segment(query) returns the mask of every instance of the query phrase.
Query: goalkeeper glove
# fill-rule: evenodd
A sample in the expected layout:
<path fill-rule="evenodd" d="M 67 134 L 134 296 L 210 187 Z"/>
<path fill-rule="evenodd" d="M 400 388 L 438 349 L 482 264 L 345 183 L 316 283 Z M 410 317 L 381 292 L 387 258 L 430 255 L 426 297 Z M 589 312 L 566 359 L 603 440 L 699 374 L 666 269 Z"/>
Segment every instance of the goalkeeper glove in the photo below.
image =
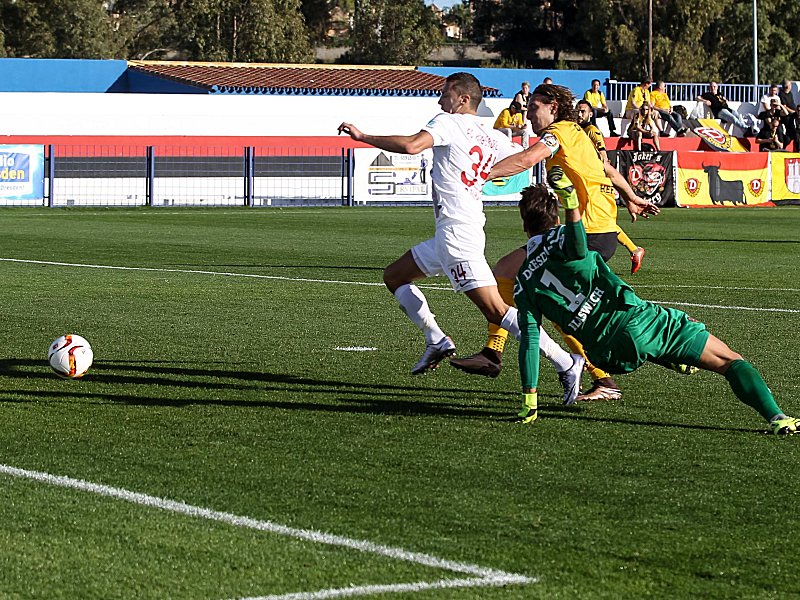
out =
<path fill-rule="evenodd" d="M 518 414 L 521 423 L 527 424 L 532 423 L 538 418 L 538 395 L 536 391 L 532 393 L 527 393 L 523 394 L 523 404 Z"/>
<path fill-rule="evenodd" d="M 554 166 L 548 172 L 547 177 L 548 183 L 553 190 L 563 206 L 567 209 L 575 209 L 579 207 L 578 198 L 575 189 L 571 181 L 564 173 L 562 168 L 558 166 Z"/>

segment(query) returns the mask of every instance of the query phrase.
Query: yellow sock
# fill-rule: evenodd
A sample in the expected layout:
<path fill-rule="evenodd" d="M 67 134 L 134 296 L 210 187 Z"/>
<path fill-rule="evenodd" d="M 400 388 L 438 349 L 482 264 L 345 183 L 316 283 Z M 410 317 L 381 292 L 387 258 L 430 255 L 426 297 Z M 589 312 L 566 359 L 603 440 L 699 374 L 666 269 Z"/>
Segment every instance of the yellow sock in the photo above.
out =
<path fill-rule="evenodd" d="M 497 325 L 490 323 L 488 326 L 489 333 L 486 348 L 503 353 L 508 336 L 508 332 Z M 497 277 L 497 282 L 498 290 L 502 299 L 511 307 L 515 305 L 513 293 L 514 289 L 514 280 L 502 277 Z"/>
<path fill-rule="evenodd" d="M 575 337 L 565 334 L 558 326 L 554 324 L 555 328 L 561 333 L 563 339 L 572 353 L 579 354 L 585 358 L 586 362 L 586 369 L 590 374 L 592 380 L 595 380 L 606 377 L 610 377 L 610 375 L 601 369 L 593 365 L 586 355 L 582 345 Z"/>
<path fill-rule="evenodd" d="M 617 234 L 618 242 L 626 248 L 631 254 L 635 252 L 638 248 L 623 230 L 619 227 Z"/>

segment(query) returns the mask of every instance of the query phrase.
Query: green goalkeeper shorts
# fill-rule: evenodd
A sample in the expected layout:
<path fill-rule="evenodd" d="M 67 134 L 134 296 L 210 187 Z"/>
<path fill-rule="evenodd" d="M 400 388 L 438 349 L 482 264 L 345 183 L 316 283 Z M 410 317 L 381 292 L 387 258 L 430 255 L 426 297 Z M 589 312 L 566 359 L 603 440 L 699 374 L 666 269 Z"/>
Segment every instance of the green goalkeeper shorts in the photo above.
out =
<path fill-rule="evenodd" d="M 701 355 L 710 334 L 704 324 L 693 319 L 682 311 L 642 301 L 642 303 L 630 309 L 632 313 L 627 323 L 606 340 L 602 340 L 600 344 L 587 350 L 590 360 L 602 369 L 615 373 L 628 373 L 638 368 L 646 361 L 663 363 L 696 365 Z"/>

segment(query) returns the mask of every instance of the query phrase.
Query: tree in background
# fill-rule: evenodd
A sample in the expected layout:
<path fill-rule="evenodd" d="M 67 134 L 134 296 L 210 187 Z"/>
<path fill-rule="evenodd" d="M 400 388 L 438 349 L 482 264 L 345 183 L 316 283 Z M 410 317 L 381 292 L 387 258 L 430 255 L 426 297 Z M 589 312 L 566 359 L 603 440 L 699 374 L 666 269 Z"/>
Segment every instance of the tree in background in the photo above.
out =
<path fill-rule="evenodd" d="M 299 5 L 299 0 L 175 0 L 173 8 L 176 24 L 173 36 L 174 43 L 185 50 L 190 60 L 243 62 L 273 62 L 304 63 L 313 60 L 308 34 Z"/>
<path fill-rule="evenodd" d="M 473 11 L 471 10 L 469 0 L 464 0 L 451 6 L 446 13 L 449 18 L 458 25 L 461 31 L 462 39 L 471 39 L 473 35 Z"/>
<path fill-rule="evenodd" d="M 351 64 L 371 64 L 406 65 L 425 64 L 427 55 L 443 43 L 440 22 L 432 10 L 424 5 L 423 0 L 357 0 L 355 8 L 353 32 L 351 38 L 352 47 L 342 61 Z"/>
<path fill-rule="evenodd" d="M 116 26 L 116 43 L 122 55 L 130 59 L 161 58 L 175 51 L 170 38 L 170 34 L 176 27 L 171 0 L 116 0 L 109 7 Z"/>
<path fill-rule="evenodd" d="M 50 0 L 0 0 L 0 29 L 3 35 L 4 53 L 10 57 L 63 58 L 116 58 L 113 45 L 111 18 L 98 0 L 61 0 L 57 3 Z"/>

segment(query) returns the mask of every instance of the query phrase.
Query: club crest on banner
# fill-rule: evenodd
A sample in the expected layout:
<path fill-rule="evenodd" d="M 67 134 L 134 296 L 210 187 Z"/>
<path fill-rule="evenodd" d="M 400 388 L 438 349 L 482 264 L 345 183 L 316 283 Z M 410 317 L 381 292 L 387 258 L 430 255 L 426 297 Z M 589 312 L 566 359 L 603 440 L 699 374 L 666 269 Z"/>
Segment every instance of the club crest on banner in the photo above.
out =
<path fill-rule="evenodd" d="M 687 192 L 691 197 L 695 197 L 699 193 L 701 184 L 699 180 L 695 178 L 689 178 L 685 180 L 684 186 Z"/>
<path fill-rule="evenodd" d="M 800 194 L 800 158 L 786 158 L 784 161 L 784 169 L 786 186 L 789 191 L 794 194 Z"/>
<path fill-rule="evenodd" d="M 764 183 L 760 178 L 755 178 L 750 181 L 748 185 L 751 193 L 756 197 L 760 196 L 764 188 Z"/>

